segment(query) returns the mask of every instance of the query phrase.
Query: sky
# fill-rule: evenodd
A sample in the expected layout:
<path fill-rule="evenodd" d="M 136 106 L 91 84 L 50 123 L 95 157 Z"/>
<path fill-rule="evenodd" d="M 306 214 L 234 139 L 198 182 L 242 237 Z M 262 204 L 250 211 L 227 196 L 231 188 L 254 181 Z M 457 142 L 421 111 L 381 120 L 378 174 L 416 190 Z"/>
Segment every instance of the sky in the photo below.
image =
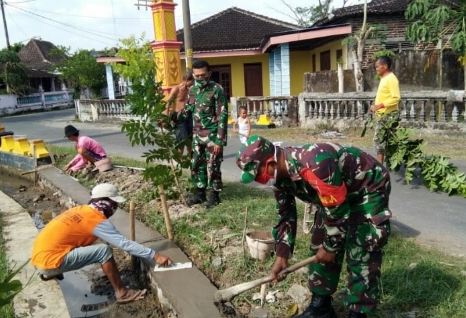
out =
<path fill-rule="evenodd" d="M 9 36 L 10 44 L 21 42 L 25 44 L 32 38 L 37 38 L 70 48 L 74 51 L 81 49 L 93 49 L 100 50 L 106 48 L 117 46 L 120 39 L 134 35 L 139 37 L 145 32 L 146 40 L 154 40 L 152 18 L 150 8 L 137 7 L 138 0 L 17 0 L 4 0 L 5 14 Z M 195 0 L 190 2 L 191 24 L 234 6 L 263 15 L 293 23 L 292 13 L 282 1 L 285 1 L 293 7 L 306 6 L 317 3 L 318 0 L 230 0 L 223 1 L 206 0 Z M 175 9 L 176 29 L 183 28 L 182 8 L 181 0 L 174 0 L 178 4 Z M 4 30 L 0 30 L 0 48 L 6 47 L 6 39 Z M 341 7 L 343 0 L 334 0 L 334 8 Z M 350 3 L 357 4 L 359 0 L 351 0 Z M 139 0 L 142 5 L 148 2 Z"/>

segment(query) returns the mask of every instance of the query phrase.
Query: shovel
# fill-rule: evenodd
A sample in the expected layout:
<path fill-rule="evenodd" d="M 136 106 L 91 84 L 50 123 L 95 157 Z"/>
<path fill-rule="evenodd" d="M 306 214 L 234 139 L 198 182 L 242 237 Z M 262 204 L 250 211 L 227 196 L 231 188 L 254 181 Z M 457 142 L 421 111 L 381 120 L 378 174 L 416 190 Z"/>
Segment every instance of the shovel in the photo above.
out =
<path fill-rule="evenodd" d="M 255 318 L 267 318 L 268 316 L 268 306 L 266 305 L 264 306 L 265 299 L 266 295 L 266 291 L 267 283 L 265 283 L 261 285 L 260 294 L 260 306 L 255 307 L 252 312 L 252 317 Z"/>

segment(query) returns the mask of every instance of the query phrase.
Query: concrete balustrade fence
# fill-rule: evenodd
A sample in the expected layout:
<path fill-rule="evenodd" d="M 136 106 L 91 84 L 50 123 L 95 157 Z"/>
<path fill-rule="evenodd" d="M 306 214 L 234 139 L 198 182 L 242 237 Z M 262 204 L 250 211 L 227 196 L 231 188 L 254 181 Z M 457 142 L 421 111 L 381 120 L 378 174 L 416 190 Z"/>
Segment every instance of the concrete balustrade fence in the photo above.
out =
<path fill-rule="evenodd" d="M 362 126 L 367 120 L 371 120 L 374 116 L 369 107 L 374 103 L 375 97 L 375 92 L 370 93 L 326 94 L 320 94 L 304 93 L 299 95 L 299 109 L 300 127 L 315 128 L 321 125 L 332 125 L 341 129 L 357 126 Z M 464 120 L 465 114 L 465 103 L 458 101 L 450 101 L 449 92 L 402 92 L 402 96 L 399 106 L 399 114 L 403 126 L 410 127 L 441 129 L 453 129 L 466 130 L 466 124 Z"/>
<path fill-rule="evenodd" d="M 294 96 L 275 96 L 271 97 L 230 97 L 231 107 L 231 116 L 233 120 L 238 117 L 239 109 L 242 106 L 247 108 L 248 115 L 253 123 L 260 125 L 268 125 L 273 123 L 277 126 L 297 126 L 299 121 L 297 109 L 298 107 L 298 98 Z"/>
<path fill-rule="evenodd" d="M 133 118 L 137 118 L 138 117 L 132 114 L 129 106 L 125 100 L 75 100 L 75 105 L 77 114 L 80 120 L 86 122 L 118 121 L 122 121 Z"/>
<path fill-rule="evenodd" d="M 73 106 L 73 90 L 63 90 L 65 91 L 45 92 L 36 93 L 25 96 L 9 95 L 0 95 L 0 114 L 7 115 L 25 111 L 40 110 L 50 110 L 54 108 L 62 107 Z"/>
<path fill-rule="evenodd" d="M 362 125 L 374 117 L 369 108 L 374 102 L 376 92 L 366 92 L 362 93 L 329 94 L 319 93 L 303 93 L 298 96 L 236 97 L 230 98 L 229 123 L 233 122 L 238 116 L 239 107 L 245 106 L 253 123 L 259 125 L 270 125 L 292 127 L 301 127 L 314 129 L 323 125 L 343 129 Z M 439 91 L 423 91 L 419 92 L 402 92 L 402 98 L 399 104 L 399 115 L 404 126 L 423 128 L 459 130 L 466 131 L 465 114 L 465 103 L 462 91 L 449 92 Z M 124 100 L 75 100 L 77 114 L 82 121 L 122 121 L 137 117 L 131 114 L 131 111 Z"/>

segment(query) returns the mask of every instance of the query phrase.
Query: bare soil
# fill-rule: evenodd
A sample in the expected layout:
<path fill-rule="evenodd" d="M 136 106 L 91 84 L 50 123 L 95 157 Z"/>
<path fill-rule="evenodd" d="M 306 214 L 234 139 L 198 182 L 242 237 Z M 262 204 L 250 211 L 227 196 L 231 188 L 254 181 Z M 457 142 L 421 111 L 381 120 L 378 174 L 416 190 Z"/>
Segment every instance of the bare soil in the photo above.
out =
<path fill-rule="evenodd" d="M 120 305 L 115 302 L 109 305 L 109 311 L 99 316 L 102 318 L 128 318 L 132 317 L 139 318 L 160 318 L 168 316 L 162 310 L 155 291 L 151 289 L 150 281 L 148 278 L 147 273 L 138 271 L 132 271 L 130 259 L 125 253 L 118 249 L 114 249 L 114 256 L 119 268 L 123 284 L 129 288 L 134 289 L 147 289 L 148 291 L 144 299 L 136 302 Z M 115 299 L 114 290 L 106 276 L 101 273 L 95 271 L 90 274 L 90 281 L 94 283 L 91 288 L 91 292 L 102 295 L 110 295 L 111 299 Z"/>
<path fill-rule="evenodd" d="M 118 188 L 121 195 L 134 201 L 137 207 L 135 216 L 144 222 L 146 215 L 149 211 L 157 211 L 162 214 L 162 206 L 159 198 L 143 197 L 137 196 L 145 192 L 152 192 L 154 188 L 152 182 L 143 180 L 142 170 L 127 168 L 115 168 L 104 173 L 93 172 L 85 176 L 90 180 L 95 184 L 107 182 L 114 184 Z M 199 208 L 195 206 L 193 207 L 187 207 L 179 200 L 172 200 L 168 199 L 167 203 L 171 220 L 197 213 Z M 121 206 L 124 210 L 129 210 L 129 200 Z M 170 193 L 170 189 L 165 189 L 166 193 Z"/>

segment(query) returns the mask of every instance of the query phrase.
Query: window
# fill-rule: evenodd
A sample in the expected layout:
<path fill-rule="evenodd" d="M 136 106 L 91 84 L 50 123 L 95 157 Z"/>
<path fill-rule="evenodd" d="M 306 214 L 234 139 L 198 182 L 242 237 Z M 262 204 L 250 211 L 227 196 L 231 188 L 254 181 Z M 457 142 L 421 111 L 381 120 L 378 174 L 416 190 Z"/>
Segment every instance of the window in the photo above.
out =
<path fill-rule="evenodd" d="M 336 52 L 336 59 L 337 65 L 342 58 L 343 56 L 343 51 L 342 49 L 338 49 Z"/>

